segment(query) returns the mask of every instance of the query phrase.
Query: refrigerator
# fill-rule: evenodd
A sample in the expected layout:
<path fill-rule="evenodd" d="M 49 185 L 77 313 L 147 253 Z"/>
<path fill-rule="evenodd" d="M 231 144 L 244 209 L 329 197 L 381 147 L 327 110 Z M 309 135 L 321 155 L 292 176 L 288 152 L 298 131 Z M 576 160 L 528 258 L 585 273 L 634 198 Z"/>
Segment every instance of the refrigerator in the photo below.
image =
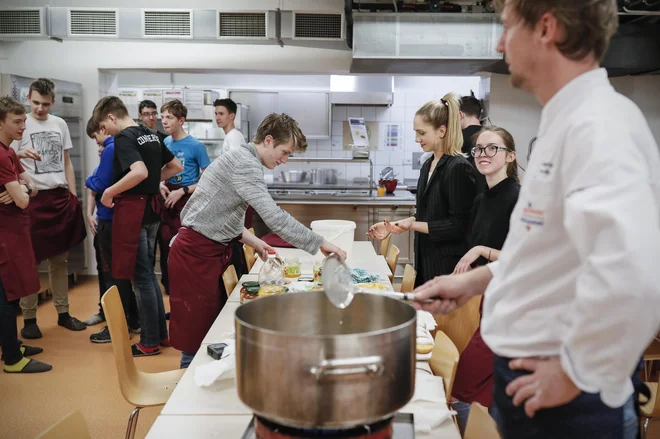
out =
<path fill-rule="evenodd" d="M 49 78 L 55 83 L 56 91 L 56 101 L 52 108 L 51 113 L 64 119 L 68 126 L 70 133 L 73 147 L 70 151 L 70 156 L 75 172 L 76 183 L 79 200 L 84 204 L 86 192 L 84 188 L 86 175 L 85 169 L 84 132 L 86 120 L 83 124 L 84 115 L 82 97 L 82 84 Z M 17 75 L 2 73 L 0 77 L 0 95 L 4 96 L 9 95 L 21 101 L 29 112 L 28 94 L 30 85 L 36 79 Z M 69 251 L 68 264 L 68 270 L 70 275 L 82 274 L 86 268 L 86 241 L 83 242 Z M 47 273 L 47 266 L 44 261 L 39 267 L 39 273 Z"/>

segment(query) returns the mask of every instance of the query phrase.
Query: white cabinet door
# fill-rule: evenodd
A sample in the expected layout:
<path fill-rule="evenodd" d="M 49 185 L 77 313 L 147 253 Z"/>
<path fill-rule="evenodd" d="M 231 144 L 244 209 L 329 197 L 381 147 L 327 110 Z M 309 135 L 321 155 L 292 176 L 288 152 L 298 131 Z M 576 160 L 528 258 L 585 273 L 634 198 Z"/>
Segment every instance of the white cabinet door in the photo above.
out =
<path fill-rule="evenodd" d="M 271 113 L 279 113 L 278 96 L 278 92 L 244 91 L 230 91 L 230 97 L 235 103 L 249 106 L 249 115 L 248 119 L 249 123 L 250 134 L 253 138 L 261 122 Z M 246 138 L 246 140 L 252 140 Z M 245 131 L 243 134 L 246 135 Z"/>
<path fill-rule="evenodd" d="M 329 138 L 331 126 L 330 119 L 330 108 L 329 93 L 325 92 L 279 92 L 279 112 L 287 114 L 296 120 L 299 124 L 303 132 L 308 139 L 318 139 Z"/>

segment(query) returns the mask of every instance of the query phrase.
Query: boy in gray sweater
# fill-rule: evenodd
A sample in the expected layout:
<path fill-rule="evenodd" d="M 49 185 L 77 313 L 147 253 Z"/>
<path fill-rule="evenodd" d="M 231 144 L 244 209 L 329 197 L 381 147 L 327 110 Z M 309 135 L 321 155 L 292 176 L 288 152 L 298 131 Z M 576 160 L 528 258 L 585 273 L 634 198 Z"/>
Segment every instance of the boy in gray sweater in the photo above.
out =
<path fill-rule="evenodd" d="M 306 139 L 295 120 L 284 114 L 271 114 L 260 124 L 253 142 L 232 150 L 213 161 L 203 174 L 195 191 L 181 213 L 182 226 L 171 247 L 169 259 L 171 316 L 170 325 L 172 345 L 183 352 L 181 367 L 187 367 L 213 322 L 226 302 L 227 295 L 220 290 L 221 276 L 229 264 L 232 242 L 240 241 L 254 248 L 264 260 L 270 247 L 243 227 L 246 208 L 252 206 L 270 229 L 296 247 L 313 254 L 320 251 L 326 254 L 335 253 L 342 259 L 346 259 L 346 253 L 307 228 L 277 206 L 268 192 L 264 179 L 263 167 L 271 169 L 286 162 L 292 153 L 306 151 Z"/>

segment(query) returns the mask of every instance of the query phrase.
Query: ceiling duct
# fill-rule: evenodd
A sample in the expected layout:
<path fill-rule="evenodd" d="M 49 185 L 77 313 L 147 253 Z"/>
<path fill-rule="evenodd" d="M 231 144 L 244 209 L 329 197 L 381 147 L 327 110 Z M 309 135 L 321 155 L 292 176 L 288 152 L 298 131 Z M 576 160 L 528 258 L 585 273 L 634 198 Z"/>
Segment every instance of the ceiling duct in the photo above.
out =
<path fill-rule="evenodd" d="M 145 9 L 143 12 L 143 33 L 144 37 L 153 38 L 182 38 L 187 39 L 193 37 L 192 26 L 193 17 L 192 10 L 153 10 Z"/>
<path fill-rule="evenodd" d="M 73 37 L 82 36 L 88 37 L 92 36 L 101 37 L 117 37 L 117 11 L 113 9 L 69 9 L 69 26 L 68 35 Z"/>
<path fill-rule="evenodd" d="M 337 12 L 281 11 L 281 38 L 284 45 L 322 48 L 342 50 L 347 50 L 349 49 L 346 39 L 346 22 L 343 10 Z"/>
<path fill-rule="evenodd" d="M 44 37 L 46 34 L 45 29 L 44 8 L 12 8 L 0 10 L 0 36 L 12 38 L 39 37 Z"/>

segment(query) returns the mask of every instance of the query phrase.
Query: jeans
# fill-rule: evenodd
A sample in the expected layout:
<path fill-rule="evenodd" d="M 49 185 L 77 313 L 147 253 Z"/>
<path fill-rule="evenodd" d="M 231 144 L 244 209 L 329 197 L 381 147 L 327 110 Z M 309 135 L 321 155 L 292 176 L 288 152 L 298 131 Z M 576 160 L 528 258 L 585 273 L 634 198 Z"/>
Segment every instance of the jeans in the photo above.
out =
<path fill-rule="evenodd" d="M 94 238 L 94 245 L 96 252 L 97 267 L 100 293 L 100 298 L 113 285 L 117 285 L 129 328 L 135 329 L 140 327 L 138 308 L 135 295 L 130 280 L 124 279 L 115 279 L 112 275 L 112 221 L 98 220 L 97 233 Z M 99 300 L 99 315 L 105 316 Z"/>
<path fill-rule="evenodd" d="M 21 343 L 18 339 L 18 332 L 14 307 L 7 299 L 5 291 L 0 278 L 0 345 L 6 366 L 15 364 L 23 358 L 20 348 Z"/>
<path fill-rule="evenodd" d="M 136 296 L 141 325 L 140 344 L 149 348 L 158 347 L 161 340 L 168 338 L 168 331 L 166 323 L 164 306 L 162 294 L 154 269 L 154 263 L 156 238 L 159 222 L 142 226 L 139 237 L 135 273 L 132 281 Z"/>
<path fill-rule="evenodd" d="M 182 352 L 180 364 L 180 369 L 187 369 L 191 363 L 196 353 L 192 353 Z"/>
<path fill-rule="evenodd" d="M 169 285 L 168 266 L 167 261 L 169 253 L 169 243 L 164 243 L 161 236 L 161 230 L 159 226 L 157 237 L 158 248 L 160 252 L 160 259 L 161 281 L 167 295 L 169 295 Z M 154 259 L 156 254 L 156 249 L 154 249 Z M 154 263 L 155 265 L 155 258 Z"/>
<path fill-rule="evenodd" d="M 471 406 L 471 403 L 464 402 L 460 401 L 456 401 L 451 403 L 451 408 L 457 412 L 456 419 L 461 437 L 464 435 L 467 424 Z M 494 420 L 498 423 L 498 415 L 497 410 L 494 404 L 488 408 L 489 413 Z"/>
<path fill-rule="evenodd" d="M 612 408 L 605 405 L 598 394 L 583 392 L 569 403 L 559 407 L 544 409 L 537 412 L 534 418 L 529 418 L 524 411 L 524 406 L 517 407 L 513 405 L 512 398 L 506 395 L 505 388 L 512 381 L 520 376 L 529 375 L 529 371 L 514 371 L 508 368 L 509 359 L 495 356 L 494 365 L 494 403 L 498 410 L 497 422 L 503 439 L 578 439 L 587 438 L 610 439 L 636 439 L 638 431 L 637 420 L 632 396 L 622 407 Z"/>

